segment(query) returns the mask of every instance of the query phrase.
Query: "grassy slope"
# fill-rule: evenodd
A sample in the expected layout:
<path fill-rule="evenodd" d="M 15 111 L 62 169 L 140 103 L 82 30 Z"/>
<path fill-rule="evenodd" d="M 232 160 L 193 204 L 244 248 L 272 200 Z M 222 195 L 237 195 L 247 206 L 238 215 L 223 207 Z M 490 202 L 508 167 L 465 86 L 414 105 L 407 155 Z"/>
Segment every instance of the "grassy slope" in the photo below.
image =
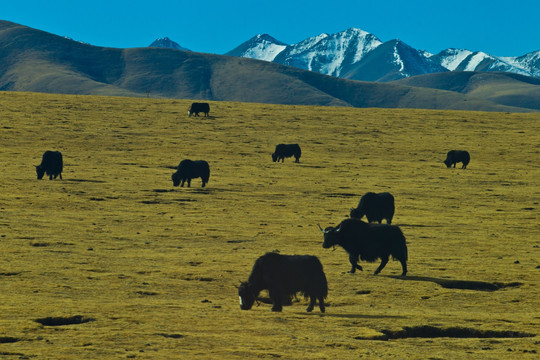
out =
<path fill-rule="evenodd" d="M 509 105 L 536 110 L 540 110 L 540 79 L 533 78 L 511 73 L 493 72 L 450 72 L 437 74 L 422 75 L 400 80 L 394 83 L 399 84 L 435 89 L 446 90 L 470 95 L 469 99 L 481 99 L 488 100 L 494 103 L 504 105 Z"/>
<path fill-rule="evenodd" d="M 60 359 L 89 358 L 253 358 L 257 356 L 291 359 L 426 358 L 535 358 L 540 348 L 538 337 L 493 339 L 415 338 L 385 341 L 375 340 L 383 330 L 398 330 L 408 326 L 464 327 L 478 330 L 521 331 L 539 335 L 539 221 L 540 183 L 538 135 L 540 127 L 538 114 L 525 114 L 287 106 L 212 102 L 211 119 L 186 118 L 188 101 L 13 93 L 0 93 L 1 182 L 0 190 L 0 335 L 20 341 L 0 344 L 0 355 L 11 358 L 39 356 Z M 409 278 L 399 280 L 400 264 L 391 261 L 379 276 L 370 275 L 378 264 L 362 263 L 365 270 L 351 276 L 345 252 L 322 249 L 322 237 L 315 225 L 338 224 L 366 191 L 391 191 L 396 198 L 395 224 L 401 226 L 409 243 Z M 266 303 L 249 311 L 239 310 L 235 285 L 246 279 L 257 256 L 277 248 L 283 253 L 314 254 L 322 260 L 330 285 L 327 313 L 306 314 L 304 299 L 274 314 Z M 182 158 L 206 159 L 212 168 L 209 186 L 201 190 L 199 180 L 194 180 L 191 188 L 173 188 L 170 179 L 173 169 Z M 60 149 L 65 156 L 64 181 L 36 180 L 33 167 L 46 149 Z M 442 288 L 438 283 L 446 280 L 478 281 L 523 284 L 491 292 Z M 304 151 L 300 162 L 271 163 L 270 154 L 278 142 L 298 142 Z M 472 159 L 468 170 L 446 169 L 442 163 L 448 148 L 469 149 Z M 39 317 L 82 315 L 96 320 L 80 325 L 45 327 L 33 321 Z"/>

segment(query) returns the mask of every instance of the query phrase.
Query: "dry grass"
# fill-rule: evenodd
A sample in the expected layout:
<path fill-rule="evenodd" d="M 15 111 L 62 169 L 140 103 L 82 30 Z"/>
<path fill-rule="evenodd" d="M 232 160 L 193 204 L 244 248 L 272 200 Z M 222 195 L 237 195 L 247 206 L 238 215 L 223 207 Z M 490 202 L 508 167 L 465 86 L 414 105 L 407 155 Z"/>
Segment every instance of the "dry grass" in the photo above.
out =
<path fill-rule="evenodd" d="M 221 102 L 212 104 L 211 119 L 186 117 L 189 101 L 13 93 L 0 93 L 1 180 L 0 187 L 0 356 L 7 358 L 101 359 L 136 358 L 206 358 L 359 359 L 537 358 L 539 350 L 539 301 L 540 115 L 526 114 L 283 106 Z M 408 278 L 399 278 L 401 266 L 391 261 L 379 276 L 370 275 L 378 264 L 361 263 L 365 270 L 351 275 L 344 250 L 324 250 L 317 225 L 338 224 L 366 191 L 390 191 L 396 198 L 395 224 L 401 226 L 407 238 L 410 258 Z M 304 298 L 275 314 L 266 303 L 247 312 L 239 309 L 235 285 L 246 279 L 257 256 L 276 249 L 286 254 L 317 254 L 324 266 L 330 284 L 327 313 L 306 313 Z M 211 168 L 210 183 L 203 190 L 197 178 L 190 188 L 173 188 L 170 176 L 182 158 L 207 159 Z M 34 168 L 46 149 L 63 151 L 65 165 L 64 180 L 36 180 Z M 298 142 L 304 151 L 300 162 L 271 163 L 270 153 L 278 142 Z M 472 159 L 467 170 L 445 168 L 442 163 L 447 149 L 469 149 Z M 454 288 L 458 286 L 499 289 L 491 291 Z"/>

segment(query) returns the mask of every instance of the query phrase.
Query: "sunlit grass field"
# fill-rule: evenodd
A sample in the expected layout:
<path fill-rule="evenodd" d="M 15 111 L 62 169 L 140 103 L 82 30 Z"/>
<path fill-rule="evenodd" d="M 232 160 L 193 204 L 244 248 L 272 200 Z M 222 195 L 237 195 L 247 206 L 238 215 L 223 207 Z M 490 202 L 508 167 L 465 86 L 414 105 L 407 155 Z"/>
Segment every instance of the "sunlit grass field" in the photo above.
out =
<path fill-rule="evenodd" d="M 297 359 L 503 359 L 537 359 L 540 352 L 540 114 L 532 114 L 291 106 L 220 102 L 211 102 L 211 118 L 187 118 L 187 108 L 192 101 L 0 92 L 0 358 L 13 359 L 239 359 L 262 358 Z M 371 275 L 379 263 L 360 262 L 365 271 L 352 274 L 344 249 L 322 249 L 322 235 L 317 226 L 338 225 L 367 191 L 390 191 L 396 198 L 396 212 L 393 223 L 404 231 L 409 251 L 408 276 L 402 279 L 400 262 L 390 261 L 380 275 Z M 280 313 L 273 313 L 265 302 L 247 312 L 239 309 L 236 285 L 247 279 L 255 259 L 274 249 L 284 254 L 309 254 L 319 256 L 329 282 L 326 314 L 304 312 L 308 302 L 300 296 Z M 209 185 L 202 189 L 200 179 L 194 179 L 190 188 L 172 188 L 171 173 L 184 158 L 208 160 L 211 171 Z M 63 180 L 36 180 L 35 168 L 45 150 L 60 150 L 64 157 Z M 300 162 L 273 163 L 270 156 L 277 143 L 299 143 L 303 151 Z M 472 154 L 468 169 L 447 169 L 442 162 L 450 149 L 466 149 Z"/>

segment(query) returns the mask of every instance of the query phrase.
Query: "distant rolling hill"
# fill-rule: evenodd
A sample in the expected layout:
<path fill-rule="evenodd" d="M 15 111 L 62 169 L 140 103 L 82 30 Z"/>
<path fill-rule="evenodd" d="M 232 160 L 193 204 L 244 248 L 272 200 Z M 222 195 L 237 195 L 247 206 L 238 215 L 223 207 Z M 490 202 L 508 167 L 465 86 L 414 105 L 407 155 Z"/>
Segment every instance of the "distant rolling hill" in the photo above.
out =
<path fill-rule="evenodd" d="M 498 104 L 540 110 L 540 78 L 535 78 L 507 72 L 447 72 L 443 73 L 424 75 L 420 75 L 395 81 L 394 83 L 417 87 L 452 91 L 457 93 L 466 94 L 474 98 L 485 99 Z"/>
<path fill-rule="evenodd" d="M 73 94 L 91 94 L 116 96 L 155 97 L 286 104 L 365 107 L 448 109 L 523 112 L 538 109 L 527 104 L 540 102 L 540 98 L 533 90 L 525 104 L 520 99 L 523 89 L 521 81 L 509 80 L 504 102 L 498 103 L 501 98 L 489 92 L 484 99 L 482 92 L 474 93 L 457 92 L 438 86 L 411 86 L 405 83 L 385 83 L 363 82 L 337 78 L 274 63 L 250 59 L 200 53 L 164 48 L 133 48 L 125 49 L 97 47 L 10 22 L 0 20 L 0 91 L 26 91 Z M 516 89 L 516 99 L 512 101 L 512 90 Z"/>

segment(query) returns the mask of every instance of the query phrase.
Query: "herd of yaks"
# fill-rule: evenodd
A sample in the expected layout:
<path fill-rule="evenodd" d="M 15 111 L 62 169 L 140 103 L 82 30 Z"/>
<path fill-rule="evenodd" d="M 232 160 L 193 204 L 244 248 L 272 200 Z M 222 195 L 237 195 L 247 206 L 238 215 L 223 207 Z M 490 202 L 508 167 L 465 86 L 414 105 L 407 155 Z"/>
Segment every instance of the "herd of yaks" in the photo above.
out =
<path fill-rule="evenodd" d="M 324 235 L 323 248 L 330 248 L 339 245 L 348 253 L 352 273 L 363 268 L 358 263 L 359 259 L 370 262 L 382 260 L 374 274 L 380 273 L 391 257 L 402 264 L 402 276 L 406 276 L 408 255 L 405 237 L 399 227 L 391 224 L 395 209 L 394 196 L 388 192 L 378 193 L 368 192 L 362 196 L 357 207 L 351 210 L 350 218 L 343 220 L 337 227 L 320 228 Z M 306 311 L 311 312 L 318 301 L 320 312 L 325 312 L 324 300 L 328 293 L 327 279 L 321 263 L 317 257 L 312 255 L 282 255 L 273 251 L 263 255 L 256 260 L 248 280 L 240 284 L 238 291 L 241 310 L 250 310 L 262 290 L 267 290 L 272 303 L 272 311 L 281 311 L 284 304 L 288 304 L 296 293 L 301 293 L 310 300 Z M 444 162 L 447 167 L 456 166 L 457 162 L 462 162 L 462 168 L 466 168 L 470 160 L 469 152 L 462 150 L 450 150 Z M 297 144 L 279 144 L 272 156 L 274 162 L 280 158 L 276 154 L 279 149 L 290 149 L 285 157 L 295 156 L 297 163 L 301 153 L 300 148 Z M 368 223 L 361 220 L 365 214 Z M 386 219 L 386 225 L 381 221 Z"/>
<path fill-rule="evenodd" d="M 394 198 L 390 193 L 375 193 L 369 192 L 362 196 L 357 208 L 351 210 L 350 217 L 335 227 L 320 228 L 324 235 L 323 247 L 328 248 L 339 245 L 348 253 L 352 273 L 363 268 L 358 263 L 359 259 L 370 262 L 380 259 L 381 263 L 374 273 L 377 274 L 385 267 L 390 257 L 401 262 L 402 268 L 402 276 L 406 276 L 408 255 L 405 238 L 399 227 L 391 224 L 395 209 Z M 306 311 L 312 311 L 317 301 L 321 312 L 325 311 L 324 301 L 328 292 L 327 280 L 322 265 L 316 256 L 308 255 L 284 255 L 271 252 L 257 258 L 247 281 L 240 284 L 238 291 L 241 310 L 249 310 L 257 299 L 261 290 L 267 290 L 273 305 L 271 311 L 281 311 L 284 304 L 290 303 L 292 297 L 299 292 L 311 300 Z M 189 188 L 192 178 L 201 178 L 203 188 L 209 182 L 210 168 L 206 160 L 197 160 L 183 159 L 172 176 L 173 186 L 183 186 L 186 181 Z M 38 179 L 42 179 L 45 173 L 52 180 L 62 176 L 63 166 L 63 157 L 59 151 L 45 151 L 40 165 L 35 166 Z M 299 162 L 301 151 L 299 144 L 277 144 L 271 158 L 275 162 L 290 157 L 295 157 L 295 162 Z M 470 161 L 469 152 L 462 150 L 450 150 L 444 162 L 447 167 L 455 166 L 460 161 L 464 170 Z M 208 117 L 209 107 L 208 103 L 193 103 L 188 112 L 189 116 L 202 112 Z M 360 220 L 365 215 L 368 222 Z M 382 220 L 386 220 L 386 224 L 382 224 Z"/>

